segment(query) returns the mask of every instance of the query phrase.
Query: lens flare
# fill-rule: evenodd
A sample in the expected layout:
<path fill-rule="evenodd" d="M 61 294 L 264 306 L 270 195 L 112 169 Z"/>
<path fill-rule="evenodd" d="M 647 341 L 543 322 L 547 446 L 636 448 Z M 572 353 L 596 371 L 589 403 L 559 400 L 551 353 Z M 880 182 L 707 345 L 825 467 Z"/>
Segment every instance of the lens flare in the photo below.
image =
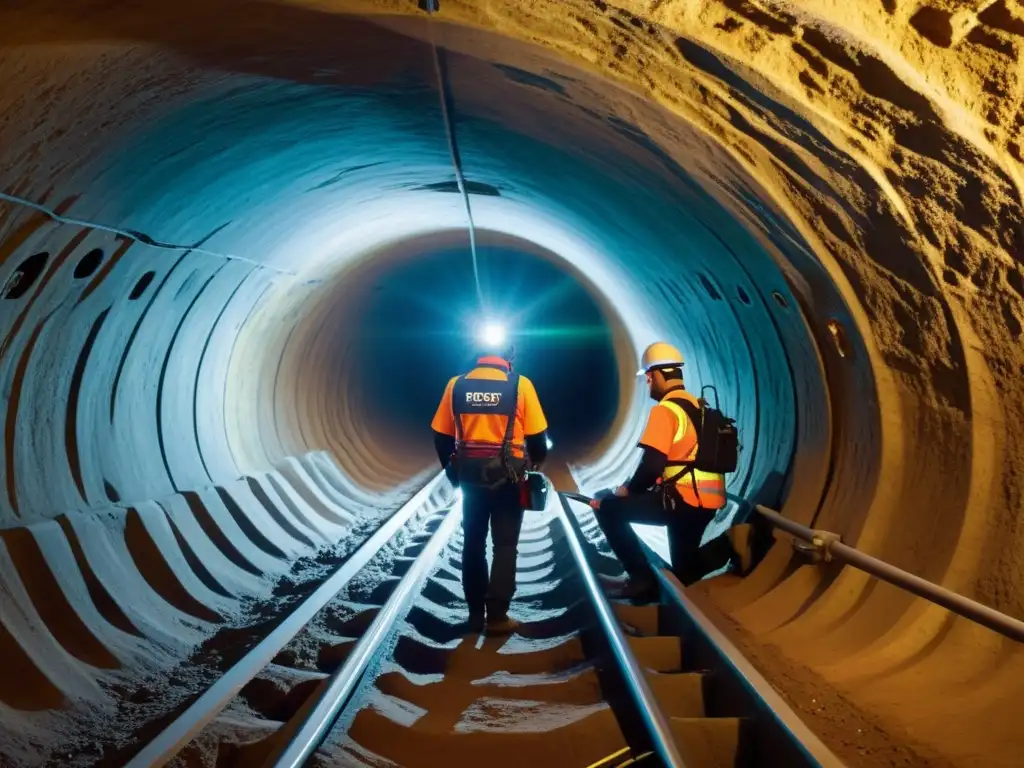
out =
<path fill-rule="evenodd" d="M 507 339 L 507 332 L 505 328 L 502 324 L 494 322 L 489 322 L 484 324 L 480 331 L 479 337 L 481 341 L 490 346 L 498 346 L 504 344 Z"/>

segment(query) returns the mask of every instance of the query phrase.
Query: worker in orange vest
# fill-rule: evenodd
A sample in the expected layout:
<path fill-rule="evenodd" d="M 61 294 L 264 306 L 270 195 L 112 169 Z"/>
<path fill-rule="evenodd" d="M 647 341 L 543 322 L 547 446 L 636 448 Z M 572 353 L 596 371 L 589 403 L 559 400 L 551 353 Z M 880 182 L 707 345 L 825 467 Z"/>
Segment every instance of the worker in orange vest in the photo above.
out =
<path fill-rule="evenodd" d="M 698 433 L 690 414 L 699 413 L 699 401 L 684 388 L 682 353 L 675 347 L 665 342 L 656 342 L 645 349 L 638 375 L 646 378 L 651 398 L 656 401 L 639 442 L 644 455 L 632 478 L 614 490 L 598 493 L 592 505 L 597 519 L 609 545 L 627 572 L 626 580 L 602 579 L 618 587 L 617 596 L 640 600 L 657 598 L 657 582 L 631 523 L 666 525 L 673 570 L 684 585 L 695 582 L 708 572 L 726 564 L 734 553 L 726 538 L 701 552 L 701 541 L 705 530 L 726 503 L 725 479 L 723 474 L 696 470 L 692 463 L 697 453 Z M 718 559 L 717 565 L 708 561 L 712 558 Z"/>
<path fill-rule="evenodd" d="M 463 530 L 462 581 L 469 612 L 469 628 L 476 633 L 486 628 L 488 634 L 509 634 L 519 625 L 507 614 L 515 591 L 517 550 L 525 506 L 522 491 L 526 470 L 538 468 L 547 456 L 547 421 L 533 383 L 526 377 L 513 372 L 514 344 L 481 344 L 474 367 L 466 374 L 449 380 L 432 422 L 438 458 L 452 483 L 461 489 Z M 488 577 L 485 546 L 489 527 L 491 532 L 493 559 Z"/>

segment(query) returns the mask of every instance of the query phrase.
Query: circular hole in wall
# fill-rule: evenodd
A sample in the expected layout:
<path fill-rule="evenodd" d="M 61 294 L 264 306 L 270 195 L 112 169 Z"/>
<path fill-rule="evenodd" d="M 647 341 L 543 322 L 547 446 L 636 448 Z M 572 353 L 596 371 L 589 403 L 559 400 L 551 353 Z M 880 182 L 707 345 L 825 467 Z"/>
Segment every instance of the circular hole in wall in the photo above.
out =
<path fill-rule="evenodd" d="M 50 254 L 44 251 L 30 256 L 21 263 L 10 276 L 4 285 L 2 295 L 4 299 L 15 300 L 24 296 L 43 272 Z"/>
<path fill-rule="evenodd" d="M 741 287 L 737 287 L 737 294 L 740 301 L 745 304 L 749 305 L 752 303 L 750 297 L 745 290 Z"/>
<path fill-rule="evenodd" d="M 156 273 L 152 271 L 148 271 L 140 277 L 136 284 L 133 288 L 129 296 L 129 300 L 136 300 L 142 296 L 153 279 Z"/>
<path fill-rule="evenodd" d="M 778 305 L 784 308 L 788 308 L 788 301 L 781 293 L 777 291 L 773 291 L 772 296 Z"/>
<path fill-rule="evenodd" d="M 74 270 L 73 275 L 75 279 L 82 279 L 91 276 L 99 267 L 103 261 L 104 253 L 102 249 L 96 248 L 91 250 L 79 261 Z"/>
<path fill-rule="evenodd" d="M 849 348 L 844 329 L 836 319 L 829 319 L 827 326 L 834 345 L 840 357 L 845 358 L 849 356 Z"/>

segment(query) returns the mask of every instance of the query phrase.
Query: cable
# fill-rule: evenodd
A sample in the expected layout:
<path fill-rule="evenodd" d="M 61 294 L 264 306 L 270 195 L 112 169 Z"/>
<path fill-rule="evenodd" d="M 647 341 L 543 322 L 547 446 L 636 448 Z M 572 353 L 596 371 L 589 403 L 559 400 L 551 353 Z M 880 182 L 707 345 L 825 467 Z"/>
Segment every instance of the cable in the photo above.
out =
<path fill-rule="evenodd" d="M 200 244 L 192 245 L 181 245 L 157 241 L 146 234 L 137 231 L 123 229 L 91 221 L 65 216 L 42 204 L 22 197 L 0 192 L 0 200 L 36 210 L 59 223 L 112 233 L 144 244 L 154 248 L 176 251 L 182 251 L 247 263 L 257 268 L 294 276 L 296 272 L 269 265 L 244 257 L 202 248 Z"/>
<path fill-rule="evenodd" d="M 466 212 L 475 285 L 478 300 L 482 310 L 487 310 L 481 283 L 478 254 L 476 244 L 475 229 L 468 192 L 466 186 L 454 130 L 451 119 L 452 96 L 449 81 L 446 75 L 447 69 L 447 61 L 443 50 L 437 45 L 432 17 L 433 13 L 438 10 L 436 2 L 428 2 L 426 9 L 428 13 L 428 26 L 440 96 L 442 114 L 451 158 L 458 187 L 462 197 Z"/>

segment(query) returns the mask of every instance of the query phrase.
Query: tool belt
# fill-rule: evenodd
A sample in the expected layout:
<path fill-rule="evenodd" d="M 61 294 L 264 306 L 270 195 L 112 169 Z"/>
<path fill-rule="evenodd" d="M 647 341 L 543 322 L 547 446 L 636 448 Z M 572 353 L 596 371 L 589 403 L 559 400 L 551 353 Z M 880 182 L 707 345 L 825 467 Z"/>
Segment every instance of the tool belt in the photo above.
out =
<path fill-rule="evenodd" d="M 671 513 L 679 510 L 683 507 L 689 507 L 684 501 L 677 487 L 678 480 L 690 470 L 688 468 L 668 478 L 659 478 L 656 483 L 652 491 L 660 497 L 661 505 L 664 510 Z"/>
<path fill-rule="evenodd" d="M 518 484 L 526 478 L 526 459 L 507 455 L 501 446 L 489 446 L 483 447 L 468 445 L 458 446 L 449 464 L 450 471 L 449 478 L 458 487 L 469 486 L 490 489 L 494 489 L 506 484 Z"/>

